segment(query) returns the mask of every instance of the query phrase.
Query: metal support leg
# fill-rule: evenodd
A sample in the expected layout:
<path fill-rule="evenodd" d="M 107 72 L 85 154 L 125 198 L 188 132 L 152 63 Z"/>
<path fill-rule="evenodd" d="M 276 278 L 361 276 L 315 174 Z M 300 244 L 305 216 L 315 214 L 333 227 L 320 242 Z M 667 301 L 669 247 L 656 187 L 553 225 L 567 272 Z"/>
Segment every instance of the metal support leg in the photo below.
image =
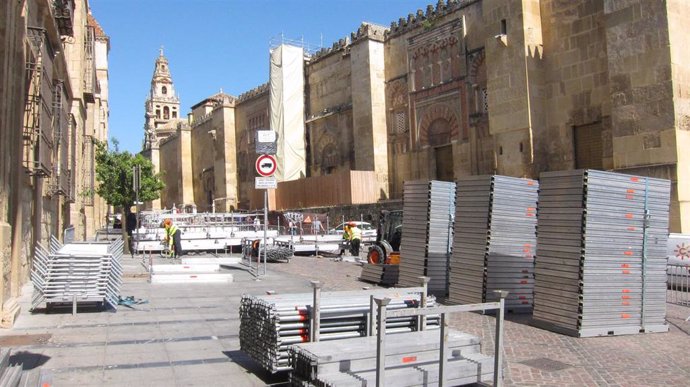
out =
<path fill-rule="evenodd" d="M 75 295 L 73 295 L 72 306 L 73 306 L 72 311 L 73 316 L 76 316 L 77 312 L 77 296 Z"/>
<path fill-rule="evenodd" d="M 421 276 L 419 278 L 421 282 L 421 286 L 423 287 L 423 291 L 421 295 L 420 306 L 422 308 L 426 308 L 427 306 L 428 288 L 428 284 L 430 280 L 430 277 Z M 426 325 L 427 319 L 426 315 L 417 316 L 418 331 L 423 331 L 426 329 Z"/>
<path fill-rule="evenodd" d="M 369 336 L 373 336 L 376 324 L 376 314 L 377 310 L 375 301 L 373 295 L 370 295 L 370 303 L 368 321 L 368 326 L 367 335 Z"/>
<path fill-rule="evenodd" d="M 509 292 L 500 290 L 496 290 L 493 292 L 500 297 L 500 309 L 499 309 L 496 317 L 495 340 L 494 382 L 494 386 L 501 387 L 503 386 L 503 326 L 505 311 L 505 299 Z"/>
<path fill-rule="evenodd" d="M 444 387 L 446 383 L 445 372 L 446 367 L 447 363 L 448 343 L 448 322 L 446 313 L 441 313 L 440 330 L 440 342 L 439 365 L 439 387 Z"/>
<path fill-rule="evenodd" d="M 320 326 L 320 295 L 322 284 L 318 281 L 310 281 L 313 288 L 313 298 L 312 309 L 310 319 L 310 342 L 318 342 L 320 338 L 319 336 Z"/>
<path fill-rule="evenodd" d="M 378 323 L 377 340 L 377 357 L 376 380 L 376 387 L 382 387 L 385 385 L 385 342 L 386 328 L 385 324 L 386 318 L 386 309 L 391 300 L 390 298 L 374 298 L 378 308 L 377 323 Z"/>

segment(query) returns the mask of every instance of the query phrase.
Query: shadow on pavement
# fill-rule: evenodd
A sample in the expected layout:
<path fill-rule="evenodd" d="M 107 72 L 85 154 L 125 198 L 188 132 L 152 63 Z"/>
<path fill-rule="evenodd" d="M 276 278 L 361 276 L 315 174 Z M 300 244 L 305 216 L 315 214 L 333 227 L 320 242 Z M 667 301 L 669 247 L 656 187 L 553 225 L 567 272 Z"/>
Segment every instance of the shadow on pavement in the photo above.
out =
<path fill-rule="evenodd" d="M 247 355 L 243 352 L 239 350 L 235 350 L 233 351 L 223 351 L 224 356 L 225 355 L 235 363 L 245 368 L 246 372 L 253 374 L 256 376 L 267 385 L 274 386 L 289 386 L 289 376 L 287 372 L 283 372 L 272 374 L 264 369 Z"/>

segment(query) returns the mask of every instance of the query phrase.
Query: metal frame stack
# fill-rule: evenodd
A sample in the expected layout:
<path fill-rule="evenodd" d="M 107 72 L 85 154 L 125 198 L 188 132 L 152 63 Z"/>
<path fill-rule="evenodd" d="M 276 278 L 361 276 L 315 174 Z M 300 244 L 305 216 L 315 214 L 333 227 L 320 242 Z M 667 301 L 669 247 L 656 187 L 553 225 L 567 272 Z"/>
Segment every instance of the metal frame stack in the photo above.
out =
<path fill-rule="evenodd" d="M 399 274 L 399 265 L 387 264 L 374 264 L 364 263 L 362 267 L 362 271 L 359 279 L 363 281 L 369 282 L 386 286 L 390 286 L 394 285 L 398 282 Z"/>
<path fill-rule="evenodd" d="M 288 346 L 310 341 L 310 318 L 314 293 L 280 295 L 243 295 L 240 305 L 240 348 L 267 370 L 273 373 L 292 369 L 288 363 Z M 327 292 L 320 293 L 320 317 L 319 341 L 331 341 L 364 336 L 368 334 L 369 315 L 371 310 L 371 296 L 392 298 L 389 310 L 419 306 L 423 288 L 397 288 L 370 290 Z M 414 317 L 387 319 L 387 332 L 393 333 L 406 332 L 417 330 L 418 319 Z M 438 328 L 439 318 L 438 315 L 427 318 L 427 329 Z M 427 299 L 427 306 L 435 305 L 435 298 L 430 295 Z"/>
<path fill-rule="evenodd" d="M 290 376 L 292 386 L 359 386 L 376 384 L 377 346 L 377 336 L 372 336 L 324 343 L 320 342 L 294 345 L 290 349 L 290 363 L 294 369 Z M 438 383 L 438 365 L 440 352 L 439 331 L 423 332 L 400 333 L 387 345 L 385 357 L 386 371 L 386 385 L 403 386 L 430 385 Z M 475 383 L 491 379 L 493 375 L 493 357 L 482 355 L 480 351 L 480 337 L 452 330 L 448 332 L 446 380 L 447 385 L 458 385 Z"/>
<path fill-rule="evenodd" d="M 56 239 L 51 236 L 49 253 L 40 243 L 36 246 L 31 277 L 34 287 L 34 292 L 32 300 L 32 310 L 43 302 L 49 303 L 72 303 L 75 313 L 77 304 L 83 302 L 104 302 L 117 310 L 123 273 L 121 262 L 124 242 L 120 239 L 111 242 L 73 243 L 63 245 Z"/>
<path fill-rule="evenodd" d="M 534 254 L 536 243 L 538 184 L 535 180 L 494 175 L 464 177 L 457 181 L 457 191 L 453 254 L 450 263 L 449 301 L 462 304 L 483 302 L 495 300 L 494 290 L 506 290 L 510 292 L 505 303 L 508 310 L 515 312 L 523 311 L 530 312 L 532 308 L 534 277 Z"/>
<path fill-rule="evenodd" d="M 455 183 L 442 181 L 406 181 L 403 187 L 403 218 L 401 252 L 401 258 L 398 284 L 402 286 L 412 286 L 418 283 L 420 275 L 430 277 L 429 292 L 444 296 L 448 293 L 448 266 L 453 236 L 453 217 L 455 213 Z"/>
<path fill-rule="evenodd" d="M 535 324 L 546 329 L 581 337 L 667 331 L 669 326 L 665 324 L 666 262 L 670 192 L 670 182 L 665 180 L 592 170 L 569 171 L 542 173 L 540 186 L 534 312 Z"/>

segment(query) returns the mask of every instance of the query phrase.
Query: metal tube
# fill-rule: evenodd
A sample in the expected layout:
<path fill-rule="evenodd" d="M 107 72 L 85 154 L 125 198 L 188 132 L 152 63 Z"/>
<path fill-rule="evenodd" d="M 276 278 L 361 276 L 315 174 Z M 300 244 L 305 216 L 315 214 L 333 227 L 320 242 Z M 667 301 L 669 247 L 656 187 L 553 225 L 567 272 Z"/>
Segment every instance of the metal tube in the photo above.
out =
<path fill-rule="evenodd" d="M 503 372 L 502 368 L 503 362 L 503 356 L 502 352 L 503 346 L 503 325 L 505 310 L 505 299 L 509 292 L 500 290 L 495 290 L 494 293 L 500 297 L 500 307 L 498 311 L 496 319 L 495 338 L 494 370 L 494 386 L 499 387 L 503 387 Z"/>
<path fill-rule="evenodd" d="M 385 342 L 386 328 L 385 324 L 386 314 L 386 307 L 391 300 L 388 298 L 374 298 L 378 308 L 377 323 L 378 323 L 377 340 L 377 357 L 376 380 L 376 387 L 382 387 L 385 385 Z"/>
<path fill-rule="evenodd" d="M 319 342 L 320 320 L 320 306 L 321 290 L 322 284 L 318 281 L 310 281 L 313 288 L 313 298 L 312 311 L 310 315 L 311 322 L 310 329 L 310 342 Z"/>

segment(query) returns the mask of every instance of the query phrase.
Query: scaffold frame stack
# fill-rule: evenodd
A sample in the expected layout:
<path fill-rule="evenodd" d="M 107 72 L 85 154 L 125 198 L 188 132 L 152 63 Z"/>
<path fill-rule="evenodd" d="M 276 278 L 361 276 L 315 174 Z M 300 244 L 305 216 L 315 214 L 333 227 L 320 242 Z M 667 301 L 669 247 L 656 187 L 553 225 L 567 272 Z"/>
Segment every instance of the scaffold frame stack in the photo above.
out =
<path fill-rule="evenodd" d="M 403 191 L 403 217 L 402 232 L 403 238 L 400 249 L 401 258 L 400 263 L 398 285 L 403 286 L 412 286 L 417 284 L 419 276 L 426 276 L 430 278 L 429 287 L 430 292 L 437 295 L 445 296 L 448 291 L 448 266 L 453 238 L 453 220 L 455 212 L 455 182 L 433 181 L 405 181 Z"/>
<path fill-rule="evenodd" d="M 581 337 L 668 331 L 665 320 L 666 296 L 666 252 L 671 184 L 667 180 L 592 170 L 569 171 L 542 173 L 538 209 L 538 238 L 535 274 L 536 278 L 535 289 L 534 321 L 536 325 L 559 332 Z"/>
<path fill-rule="evenodd" d="M 450 261 L 450 274 L 449 301 L 460 304 L 486 302 L 495 300 L 494 290 L 506 290 L 510 292 L 505 302 L 507 310 L 514 312 L 528 312 L 532 311 L 534 276 L 534 261 L 536 242 L 538 184 L 536 180 L 494 175 L 462 177 L 457 183 L 457 191 L 453 255 Z"/>
<path fill-rule="evenodd" d="M 63 245 L 51 235 L 48 251 L 40 243 L 36 246 L 31 277 L 34 287 L 31 310 L 35 309 L 42 303 L 53 304 L 71 303 L 75 314 L 77 304 L 87 302 L 91 303 L 95 302 L 107 304 L 116 310 L 118 305 L 123 273 L 121 258 L 123 254 L 123 241 L 119 239 L 107 243 L 97 242 L 70 243 Z"/>

